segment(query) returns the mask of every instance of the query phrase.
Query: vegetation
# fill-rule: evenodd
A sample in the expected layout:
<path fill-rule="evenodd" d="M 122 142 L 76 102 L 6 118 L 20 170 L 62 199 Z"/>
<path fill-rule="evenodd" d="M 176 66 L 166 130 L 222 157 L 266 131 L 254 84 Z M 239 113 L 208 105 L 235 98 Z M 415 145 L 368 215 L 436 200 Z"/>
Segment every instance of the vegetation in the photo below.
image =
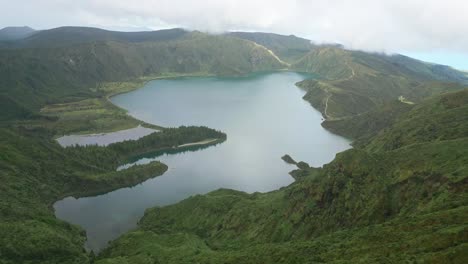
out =
<path fill-rule="evenodd" d="M 23 26 L 25 27 L 7 27 L 0 30 L 0 41 L 12 41 L 25 38 L 29 36 L 30 36 L 36 32 L 35 30 L 29 27 Z"/>
<path fill-rule="evenodd" d="M 468 210 L 466 187 L 468 183 L 468 136 L 465 129 L 468 110 L 468 89 L 461 92 L 446 94 L 423 101 L 388 122 L 377 122 L 367 144 L 338 154 L 334 161 L 320 169 L 314 168 L 303 168 L 301 177 L 291 185 L 275 192 L 250 194 L 229 190 L 220 190 L 204 195 L 197 195 L 174 205 L 148 210 L 136 230 L 115 241 L 99 257 L 98 263 L 203 263 L 343 263 L 352 262 L 367 263 L 386 262 L 391 263 L 414 262 L 445 263 L 464 263 L 468 258 L 466 253 L 468 242 L 466 237 Z M 393 145 L 391 136 L 410 123 L 404 134 L 408 136 L 398 145 Z M 456 121 L 442 124 L 433 130 L 421 130 L 429 117 L 436 123 L 451 119 Z M 382 145 L 393 148 L 377 148 Z"/>
<path fill-rule="evenodd" d="M 312 50 L 316 46 L 312 44 L 310 40 L 305 39 L 294 36 L 287 36 L 269 33 L 253 32 L 255 33 L 243 32 L 233 32 L 228 35 L 244 39 L 249 40 L 264 46 L 269 49 L 273 51 L 276 55 L 286 62 L 291 64 L 297 61 L 303 57 Z"/>
<path fill-rule="evenodd" d="M 350 262 L 373 263 L 431 262 L 436 263 L 467 263 L 468 173 L 468 91 L 454 92 L 463 89 L 467 75 L 445 66 L 428 64 L 402 56 L 390 56 L 345 50 L 338 46 L 316 46 L 304 39 L 261 33 L 235 33 L 216 36 L 178 29 L 153 32 L 124 33 L 88 28 L 66 27 L 21 35 L 18 39 L 0 42 L 0 221 L 0 263 L 250 263 L 345 263 Z M 108 96 L 136 89 L 149 79 L 186 75 L 238 75 L 259 71 L 284 69 L 284 60 L 295 71 L 313 72 L 321 78 L 298 83 L 307 93 L 304 98 L 323 113 L 327 120 L 323 125 L 332 131 L 355 139 L 355 148 L 339 154 L 334 161 L 322 168 L 313 168 L 303 162 L 297 162 L 298 169 L 291 173 L 297 182 L 274 192 L 248 194 L 230 190 L 221 190 L 190 198 L 178 204 L 148 210 L 138 229 L 117 240 L 96 259 L 82 248 L 86 236 L 80 228 L 54 218 L 51 204 L 64 196 L 86 196 L 136 184 L 148 178 L 162 174 L 168 167 L 158 162 L 117 171 L 117 167 L 141 156 L 200 147 L 184 144 L 214 139 L 209 144 L 224 141 L 226 134 L 203 127 L 168 128 L 137 140 L 112 144 L 106 147 L 95 146 L 62 148 L 52 138 L 62 134 L 112 131 L 144 123 L 128 116 L 108 101 Z"/>
<path fill-rule="evenodd" d="M 54 122 L 45 122 L 42 120 L 27 121 L 28 125 L 33 125 L 42 126 L 47 125 L 56 132 L 58 136 L 78 133 L 83 134 L 109 132 L 132 128 L 144 123 L 135 119 L 128 115 L 125 110 L 119 108 L 107 100 L 102 98 L 91 98 L 79 101 L 59 104 L 48 105 L 41 110 L 41 114 L 52 118 Z"/>
<path fill-rule="evenodd" d="M 33 36 L 1 44 L 7 48 L 1 49 L 0 108 L 2 112 L 0 119 L 0 177 L 2 184 L 0 188 L 0 263 L 88 263 L 90 258 L 83 248 L 85 237 L 80 229 L 55 218 L 51 208 L 52 202 L 69 195 L 86 196 L 136 184 L 148 178 L 162 174 L 168 168 L 163 164 L 156 162 L 119 171 L 115 169 L 138 155 L 166 150 L 175 151 L 179 145 L 211 139 L 217 139 L 212 144 L 224 140 L 225 134 L 203 127 L 170 128 L 134 141 L 113 144 L 107 147 L 96 146 L 61 148 L 52 138 L 62 134 L 112 131 L 135 126 L 144 123 L 126 115 L 125 111 L 112 105 L 106 98 L 111 95 L 136 89 L 149 79 L 181 75 L 232 74 L 237 74 L 283 66 L 265 50 L 249 42 L 235 38 L 208 35 L 177 30 L 154 33 L 123 34 L 108 32 L 103 36 L 102 31 L 90 29 L 63 28 L 55 30 L 36 32 Z"/>
<path fill-rule="evenodd" d="M 61 35 L 61 31 L 42 31 L 22 41 L 28 43 L 28 48 L 18 49 L 0 49 L 0 70 L 1 74 L 0 83 L 0 100 L 7 101 L 17 109 L 27 109 L 33 112 L 48 104 L 71 102 L 92 98 L 104 97 L 108 95 L 107 91 L 98 88 L 107 82 L 125 82 L 134 80 L 144 76 L 158 76 L 170 74 L 239 75 L 257 71 L 261 71 L 284 68 L 283 64 L 263 47 L 252 42 L 233 37 L 209 35 L 197 32 L 185 33 L 180 37 L 175 38 L 171 36 L 153 41 L 127 42 L 111 40 L 96 41 L 94 37 L 77 43 L 67 37 L 72 38 L 74 34 Z M 59 48 L 55 45 L 57 38 L 63 39 Z M 21 111 L 16 110 L 17 114 L 16 118 L 22 118 Z M 8 111 L 1 106 L 0 111 Z"/>
<path fill-rule="evenodd" d="M 291 66 L 293 69 L 315 73 L 320 76 L 321 80 L 306 80 L 296 84 L 308 92 L 303 98 L 308 101 L 323 114 L 326 119 L 333 119 L 347 117 L 368 112 L 384 104 L 402 97 L 412 102 L 417 102 L 429 96 L 444 92 L 461 90 L 465 88 L 468 80 L 464 73 L 439 65 L 435 66 L 400 55 L 391 56 L 344 50 L 338 47 L 321 47 L 313 50 L 300 61 Z"/>
<path fill-rule="evenodd" d="M 287 154 L 281 157 L 283 161 L 289 164 L 297 165 L 296 164 L 298 163 L 289 155 Z"/>
<path fill-rule="evenodd" d="M 225 139 L 225 134 L 203 127 L 190 127 L 172 128 L 148 135 L 138 140 L 111 144 L 107 147 L 92 146 L 63 148 L 49 138 L 53 132 L 37 128 L 30 130 L 23 127 L 12 129 L 0 128 L 0 143 L 2 150 L 0 154 L 0 178 L 2 182 L 0 189 L 0 260 L 5 263 L 41 262 L 50 263 L 79 263 L 88 261 L 88 254 L 83 250 L 84 233 L 76 227 L 56 219 L 50 207 L 59 198 L 71 195 L 78 196 L 87 196 L 137 184 L 151 177 L 160 175 L 167 170 L 167 166 L 158 162 L 131 167 L 125 170 L 116 171 L 117 167 L 128 162 L 134 156 L 146 152 L 160 150 L 186 143 L 199 141 L 209 138 Z"/>
<path fill-rule="evenodd" d="M 387 128 L 394 124 L 401 115 L 411 110 L 414 105 L 405 104 L 397 100 L 395 100 L 384 104 L 371 111 L 361 114 L 337 120 L 325 120 L 322 124 L 323 127 L 337 134 L 343 135 L 345 137 L 354 139 L 353 144 L 356 147 L 364 144 L 385 128 Z"/>
<path fill-rule="evenodd" d="M 130 140 L 111 144 L 105 147 L 101 146 L 83 146 L 67 147 L 65 151 L 74 155 L 79 155 L 82 160 L 86 160 L 88 164 L 94 164 L 98 166 L 103 163 L 111 169 L 116 169 L 119 165 L 123 165 L 137 156 L 141 156 L 147 153 L 151 153 L 163 150 L 176 149 L 182 145 L 202 141 L 208 139 L 214 139 L 222 141 L 226 140 L 226 134 L 206 127 L 182 127 L 176 128 L 166 128 L 160 132 L 155 132 L 136 140 Z"/>

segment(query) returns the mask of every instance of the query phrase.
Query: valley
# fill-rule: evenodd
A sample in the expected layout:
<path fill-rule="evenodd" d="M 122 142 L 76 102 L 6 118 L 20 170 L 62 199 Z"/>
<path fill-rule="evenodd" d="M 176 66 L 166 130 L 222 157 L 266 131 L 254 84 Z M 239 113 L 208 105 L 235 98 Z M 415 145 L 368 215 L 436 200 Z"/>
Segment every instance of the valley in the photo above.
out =
<path fill-rule="evenodd" d="M 93 28 L 63 27 L 44 31 L 24 30 L 24 36 L 0 40 L 0 177 L 0 263 L 335 263 L 399 263 L 404 262 L 463 263 L 468 259 L 467 252 L 468 101 L 466 73 L 442 65 L 430 64 L 400 55 L 389 55 L 350 50 L 337 45 L 316 45 L 305 39 L 268 33 L 235 32 L 215 35 L 178 29 L 134 33 L 109 31 Z M 55 139 L 65 135 L 80 135 L 120 131 L 140 126 L 160 131 L 133 140 L 113 143 L 106 146 L 61 147 Z M 88 247 L 101 253 L 85 251 L 86 235 L 84 228 L 92 237 L 101 231 L 110 237 Z M 296 167 L 279 159 L 285 154 L 311 165 Z M 125 223 L 112 231 L 112 221 Z M 101 222 L 90 216 L 97 213 Z"/>

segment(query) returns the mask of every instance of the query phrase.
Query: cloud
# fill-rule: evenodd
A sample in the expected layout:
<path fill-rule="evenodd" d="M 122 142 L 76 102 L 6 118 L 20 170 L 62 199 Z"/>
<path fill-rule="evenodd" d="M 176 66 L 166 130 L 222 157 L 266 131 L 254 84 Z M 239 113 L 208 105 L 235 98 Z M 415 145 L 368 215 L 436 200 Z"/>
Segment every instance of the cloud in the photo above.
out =
<path fill-rule="evenodd" d="M 464 0 L 328 0 L 290 0 L 286 1 L 272 0 L 146 0 L 48 0 L 10 1 L 0 0 L 0 27 L 15 24 L 22 25 L 27 24 L 34 27 L 43 28 L 65 25 L 74 25 L 97 26 L 116 29 L 128 29 L 181 27 L 212 32 L 235 30 L 264 31 L 303 36 L 318 42 L 336 42 L 355 49 L 392 52 L 403 51 L 429 52 L 433 50 L 468 53 L 468 1 Z"/>

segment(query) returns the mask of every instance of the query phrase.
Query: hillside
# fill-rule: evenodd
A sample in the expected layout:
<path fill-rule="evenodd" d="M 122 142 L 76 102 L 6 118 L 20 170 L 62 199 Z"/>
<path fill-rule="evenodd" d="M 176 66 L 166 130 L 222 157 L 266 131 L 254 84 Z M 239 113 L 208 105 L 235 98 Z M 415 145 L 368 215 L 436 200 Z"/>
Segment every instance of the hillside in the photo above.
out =
<path fill-rule="evenodd" d="M 308 101 L 316 108 L 321 111 L 325 118 L 333 119 L 356 115 L 370 111 L 383 104 L 401 98 L 411 102 L 417 102 L 426 97 L 444 92 L 460 90 L 466 88 L 468 79 L 465 74 L 445 66 L 429 64 L 400 55 L 386 55 L 365 53 L 358 51 L 350 51 L 334 47 L 325 47 L 315 49 L 291 67 L 300 71 L 313 72 L 322 78 L 318 80 L 306 80 L 297 84 L 308 92 L 303 98 Z"/>
<path fill-rule="evenodd" d="M 2 29 L 0 29 L 0 41 L 13 41 L 26 38 L 27 37 L 32 35 L 37 32 L 36 31 L 29 27 L 26 26 L 22 27 L 6 27 Z"/>
<path fill-rule="evenodd" d="M 468 245 L 466 220 L 468 216 L 468 209 L 466 189 L 468 182 L 468 137 L 466 133 L 468 94 L 466 90 L 461 92 L 446 94 L 423 101 L 387 125 L 383 125 L 378 136 L 373 136 L 367 145 L 338 154 L 334 161 L 320 169 L 306 170 L 302 179 L 283 189 L 265 194 L 249 194 L 228 190 L 219 190 L 206 195 L 199 195 L 170 206 L 148 210 L 141 221 L 138 229 L 120 238 L 101 254 L 99 263 L 191 263 L 196 262 L 221 263 L 295 263 L 316 262 L 335 263 L 352 262 L 369 263 L 418 261 L 432 263 L 462 263 L 467 260 L 466 250 Z M 406 127 L 407 140 L 402 140 L 400 144 L 389 149 L 373 147 L 377 145 L 387 145 L 393 142 L 392 135 L 401 131 L 401 127 L 417 120 L 421 120 L 412 126 Z M 424 120 L 431 118 L 435 123 L 445 120 L 457 120 L 448 124 L 443 123 L 435 129 L 422 131 Z"/>
<path fill-rule="evenodd" d="M 298 85 L 308 91 L 305 98 L 328 118 L 339 118 L 369 111 L 375 107 L 402 96 L 410 101 L 417 101 L 425 97 L 442 92 L 461 89 L 468 79 L 465 74 L 446 66 L 429 64 L 400 55 L 391 56 L 346 50 L 338 46 L 315 46 L 308 40 L 296 37 L 265 33 L 234 32 L 222 35 L 213 35 L 176 29 L 145 32 L 116 32 L 94 28 L 63 27 L 37 32 L 31 36 L 8 43 L 9 47 L 0 49 L 0 101 L 9 107 L 1 110 L 8 113 L 4 118 L 28 116 L 47 104 L 102 96 L 95 88 L 103 83 L 128 81 L 144 76 L 155 77 L 173 74 L 210 75 L 241 75 L 253 72 L 283 69 L 291 64 L 289 69 L 313 73 L 320 81 L 304 81 Z"/>
<path fill-rule="evenodd" d="M 237 37 L 243 39 L 249 40 L 264 46 L 271 50 L 278 56 L 283 60 L 291 64 L 302 58 L 304 56 L 317 46 L 312 44 L 310 40 L 305 39 L 297 37 L 292 35 L 288 36 L 270 33 L 254 32 L 232 32 L 227 34 L 230 36 Z"/>
<path fill-rule="evenodd" d="M 384 104 L 371 111 L 361 114 L 336 120 L 325 120 L 322 124 L 323 127 L 332 132 L 350 138 L 354 139 L 353 146 L 357 147 L 366 143 L 382 130 L 392 125 L 404 114 L 411 110 L 416 105 L 412 104 L 409 104 L 396 100 Z"/>
<path fill-rule="evenodd" d="M 159 162 L 153 162 L 147 165 L 135 166 L 125 170 L 116 171 L 117 167 L 126 163 L 135 156 L 150 152 L 171 149 L 175 146 L 211 138 L 225 139 L 225 134 L 203 127 L 186 127 L 174 128 L 151 134 L 138 140 L 112 144 L 107 147 L 98 147 L 94 146 L 62 148 L 51 138 L 54 132 L 43 129 L 29 129 L 25 127 L 17 128 L 0 128 L 0 179 L 2 183 L 0 187 L 0 263 L 89 263 L 90 256 L 84 250 L 85 235 L 82 230 L 75 226 L 55 218 L 51 204 L 66 196 L 82 197 L 107 192 L 124 187 L 133 186 L 147 179 L 161 175 L 167 170 L 167 166 Z"/>
<path fill-rule="evenodd" d="M 13 48 L 36 48 L 40 47 L 45 48 L 69 46 L 86 43 L 107 41 L 136 43 L 141 42 L 169 41 L 179 39 L 188 34 L 189 32 L 179 28 L 164 30 L 136 32 L 122 32 L 105 30 L 97 28 L 83 27 L 59 27 L 38 32 L 35 34 L 24 37 L 13 43 L 8 47 Z"/>
<path fill-rule="evenodd" d="M 108 34 L 101 36 L 93 29 L 85 34 L 90 36 L 85 43 L 68 45 L 68 38 L 64 37 L 63 46 L 53 48 L 0 49 L 0 100 L 8 102 L 8 109 L 0 109 L 11 114 L 18 113 L 19 118 L 23 113 L 23 109 L 35 111 L 47 104 L 103 96 L 103 94 L 96 91 L 95 87 L 104 82 L 115 82 L 131 80 L 144 76 L 159 76 L 167 74 L 226 75 L 240 75 L 252 72 L 279 69 L 285 66 L 281 63 L 264 48 L 256 45 L 253 42 L 231 37 L 210 35 L 196 32 L 187 33 L 177 30 L 150 33 L 150 37 L 143 41 L 134 42 L 115 40 L 115 36 L 120 36 L 120 33 L 109 33 L 113 40 L 109 40 Z M 37 34 L 26 41 L 52 42 L 57 43 L 56 38 L 62 38 L 60 33 L 45 31 Z M 131 40 L 139 39 L 139 33 L 131 33 Z M 99 40 L 92 34 L 97 34 L 106 41 Z M 79 35 L 71 34 L 81 40 L 85 41 Z M 182 32 L 183 36 L 173 37 Z M 53 33 L 55 37 L 49 37 Z"/>

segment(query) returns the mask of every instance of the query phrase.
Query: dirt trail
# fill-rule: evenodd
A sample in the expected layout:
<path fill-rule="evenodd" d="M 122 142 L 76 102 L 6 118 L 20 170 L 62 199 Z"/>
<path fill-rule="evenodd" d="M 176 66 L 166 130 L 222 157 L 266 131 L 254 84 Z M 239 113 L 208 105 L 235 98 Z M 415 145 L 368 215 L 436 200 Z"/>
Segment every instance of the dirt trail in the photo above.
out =
<path fill-rule="evenodd" d="M 346 61 L 346 63 L 347 67 L 351 69 L 351 74 L 352 72 L 351 76 L 350 76 L 347 78 L 345 78 L 349 80 L 353 78 L 354 78 L 356 74 L 355 75 L 355 71 L 354 69 L 349 63 L 349 61 Z"/>
<path fill-rule="evenodd" d="M 262 45 L 259 44 L 255 42 L 253 42 L 256 47 L 259 47 L 266 50 L 268 52 L 276 59 L 281 63 L 288 67 L 289 67 L 292 65 L 282 60 L 271 50 Z"/>
<path fill-rule="evenodd" d="M 399 101 L 406 104 L 412 105 L 415 103 L 413 102 L 412 102 L 406 99 L 404 96 L 400 95 L 398 99 Z"/>
<path fill-rule="evenodd" d="M 326 97 L 325 105 L 324 114 L 326 119 L 331 119 L 330 116 L 329 117 L 327 113 L 328 107 L 328 102 L 331 96 L 332 96 L 331 94 L 327 92 L 328 94 L 327 99 Z"/>

